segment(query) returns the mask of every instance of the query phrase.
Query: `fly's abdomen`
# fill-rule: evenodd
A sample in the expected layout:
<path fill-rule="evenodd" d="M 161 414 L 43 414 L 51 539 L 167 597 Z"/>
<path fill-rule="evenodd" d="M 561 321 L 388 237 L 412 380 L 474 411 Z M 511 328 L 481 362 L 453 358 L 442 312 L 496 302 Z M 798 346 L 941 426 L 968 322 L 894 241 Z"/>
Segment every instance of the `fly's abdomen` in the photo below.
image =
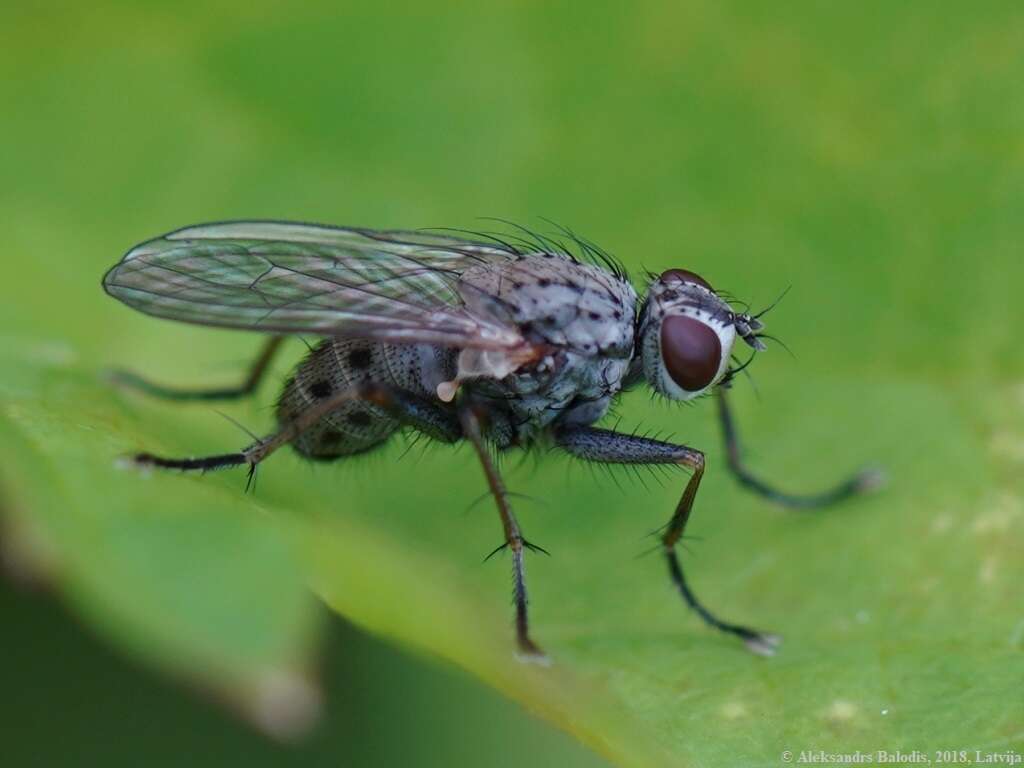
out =
<path fill-rule="evenodd" d="M 277 405 L 277 419 L 282 426 L 294 420 L 309 408 L 362 382 L 384 384 L 397 390 L 423 397 L 434 397 L 437 384 L 453 375 L 454 355 L 444 350 L 422 346 L 396 346 L 359 340 L 325 340 L 310 352 L 286 384 Z M 312 459 L 327 460 L 366 452 L 383 443 L 401 426 L 401 422 L 379 406 L 363 401 L 354 400 L 342 404 L 293 441 L 293 446 L 298 453 Z"/>
<path fill-rule="evenodd" d="M 282 426 L 294 420 L 310 407 L 352 387 L 362 381 L 380 381 L 386 372 L 379 345 L 361 341 L 324 341 L 306 357 L 286 384 L 277 405 L 277 419 Z M 369 403 L 353 401 L 342 405 L 294 440 L 293 446 L 298 453 L 312 459 L 330 459 L 364 452 L 385 441 L 398 427 L 398 423 L 380 408 Z"/>

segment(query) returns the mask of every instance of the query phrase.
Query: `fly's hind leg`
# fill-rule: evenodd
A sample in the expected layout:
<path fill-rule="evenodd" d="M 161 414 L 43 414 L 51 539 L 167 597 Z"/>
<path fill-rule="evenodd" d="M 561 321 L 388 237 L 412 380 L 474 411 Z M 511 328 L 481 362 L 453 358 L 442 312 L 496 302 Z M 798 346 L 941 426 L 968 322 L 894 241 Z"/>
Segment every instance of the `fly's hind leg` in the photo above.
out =
<path fill-rule="evenodd" d="M 177 388 L 160 385 L 129 371 L 117 370 L 111 372 L 110 379 L 116 385 L 142 392 L 148 395 L 162 399 L 180 401 L 205 401 L 238 399 L 252 394 L 267 373 L 270 365 L 284 338 L 276 335 L 266 340 L 259 354 L 252 364 L 244 380 L 236 386 L 207 389 Z"/>
<path fill-rule="evenodd" d="M 386 385 L 365 381 L 326 396 L 282 424 L 278 430 L 237 452 L 196 458 L 167 458 L 148 453 L 139 453 L 130 457 L 130 462 L 137 467 L 206 472 L 211 470 L 243 465 L 249 465 L 251 477 L 257 465 L 283 446 L 292 443 L 338 409 L 355 402 L 370 404 L 381 408 L 402 424 L 418 429 L 434 439 L 453 442 L 461 437 L 461 430 L 454 413 Z"/>
<path fill-rule="evenodd" d="M 726 451 L 728 468 L 742 486 L 756 494 L 781 505 L 796 509 L 806 509 L 830 506 L 857 495 L 872 491 L 884 484 L 885 476 L 881 470 L 869 469 L 858 473 L 822 492 L 802 495 L 786 493 L 762 480 L 750 472 L 742 461 L 739 439 L 725 389 L 720 387 L 717 392 L 718 417 Z"/>
<path fill-rule="evenodd" d="M 721 620 L 699 601 L 687 580 L 676 550 L 676 545 L 682 537 L 691 513 L 705 467 L 703 454 L 695 449 L 662 441 L 590 427 L 572 427 L 555 432 L 555 442 L 570 454 L 593 462 L 644 465 L 675 465 L 690 469 L 692 473 L 672 516 L 662 532 L 661 542 L 671 581 L 687 604 L 710 626 L 740 638 L 750 650 L 761 655 L 772 655 L 779 642 L 777 637 L 740 625 Z"/>

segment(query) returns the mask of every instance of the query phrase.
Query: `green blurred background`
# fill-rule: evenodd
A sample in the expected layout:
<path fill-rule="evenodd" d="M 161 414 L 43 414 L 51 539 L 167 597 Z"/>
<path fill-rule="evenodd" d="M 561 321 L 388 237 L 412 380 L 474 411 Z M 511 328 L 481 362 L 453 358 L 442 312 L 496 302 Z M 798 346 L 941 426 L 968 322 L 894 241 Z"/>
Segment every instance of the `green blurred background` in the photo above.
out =
<path fill-rule="evenodd" d="M 298 743 L 281 743 L 255 733 L 198 690 L 189 690 L 123 661 L 69 619 L 40 593 L 17 591 L 0 582 L 0 607 L 5 629 L 0 674 L 7 692 L 0 707 L 0 730 L 4 738 L 3 763 L 8 766 L 128 766 L 143 763 L 156 766 L 269 766 L 406 765 L 427 766 L 480 765 L 601 766 L 606 764 L 562 734 L 536 720 L 464 675 L 401 653 L 338 620 L 332 623 L 320 666 L 328 699 L 319 725 Z"/>
<path fill-rule="evenodd" d="M 379 227 L 480 227 L 479 216 L 564 222 L 620 256 L 633 270 L 689 267 L 760 307 L 793 286 L 768 322 L 797 358 L 775 349 L 755 365 L 760 401 L 743 384 L 737 398 L 757 466 L 791 487 L 811 488 L 867 460 L 879 459 L 894 473 L 893 487 L 850 519 L 793 520 L 739 494 L 717 468 L 721 455 L 707 410 L 666 411 L 634 397 L 621 414 L 707 448 L 711 463 L 702 515 L 693 527 L 705 591 L 730 613 L 816 639 L 774 667 L 757 666 L 686 618 L 661 583 L 661 564 L 630 561 L 674 502 L 675 486 L 616 485 L 565 466 L 512 469 L 512 484 L 548 503 L 523 506 L 528 532 L 558 556 L 533 566 L 539 631 L 584 675 L 606 686 L 693 764 L 776 764 L 776 740 L 821 732 L 838 743 L 928 747 L 943 732 L 1004 748 L 1024 744 L 1019 688 L 1020 479 L 1024 465 L 1024 365 L 1019 341 L 1024 152 L 1024 14 L 1019 3 L 655 3 L 132 3 L 5 3 L 0 31 L 0 204 L 4 225 L 0 317 L 6 358 L 65 364 L 90 374 L 119 363 L 176 383 L 232 378 L 257 346 L 253 338 L 150 321 L 103 297 L 99 277 L 133 243 L 198 220 L 266 217 Z M 69 588 L 72 619 L 44 598 L 4 589 L 1 727 L 5 764 L 67 765 L 145 763 L 413 765 L 600 765 L 602 759 L 461 673 L 311 611 L 309 625 L 329 625 L 320 653 L 327 705 L 323 722 L 302 747 L 276 747 L 226 715 L 206 695 L 144 670 L 137 637 L 122 641 L 135 660 L 126 662 L 93 636 L 124 638 Z M 450 540 L 460 579 L 494 601 L 481 625 L 505 613 L 506 569 L 478 566 L 498 532 L 488 511 L 462 512 L 483 489 L 461 455 L 434 452 L 395 467 L 399 446 L 350 466 L 308 471 L 289 458 L 267 473 L 269 499 L 286 497 L 288 477 L 315 486 L 308 498 L 334 498 L 355 520 L 439 545 Z M 143 434 L 180 427 L 189 432 L 162 444 L 195 451 L 234 446 L 240 435 L 205 407 L 177 411 L 135 403 Z M 849 724 L 842 703 L 863 693 L 873 712 L 903 700 L 907 721 Z M 574 704 L 532 705 L 606 754 L 631 753 L 598 743 L 567 714 Z M 826 696 L 804 710 L 797 675 L 823 660 Z M 726 749 L 701 744 L 704 719 L 716 717 L 741 736 Z M 256 404 L 229 411 L 257 430 L 268 426 L 269 387 Z M 507 672 L 483 673 L 467 666 L 520 701 L 532 702 Z M 400 641 L 404 631 L 365 610 L 357 622 Z M 35 382 L 7 363 L 5 389 L 23 396 Z M 762 709 L 729 704 L 749 679 Z M 960 717 L 938 701 L 970 701 L 975 719 Z M 692 664 L 709 674 L 696 682 L 671 677 Z M 979 505 L 995 511 L 988 527 L 971 527 Z M 878 556 L 879 542 L 912 542 Z M 744 724 L 749 708 L 765 716 Z"/>

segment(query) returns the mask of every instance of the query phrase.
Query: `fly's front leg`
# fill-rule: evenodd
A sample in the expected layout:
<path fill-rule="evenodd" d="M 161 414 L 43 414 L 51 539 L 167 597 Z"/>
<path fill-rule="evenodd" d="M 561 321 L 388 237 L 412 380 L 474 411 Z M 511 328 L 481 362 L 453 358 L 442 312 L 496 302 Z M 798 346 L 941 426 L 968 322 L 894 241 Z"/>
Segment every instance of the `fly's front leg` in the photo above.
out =
<path fill-rule="evenodd" d="M 181 401 L 205 401 L 238 399 L 253 393 L 267 372 L 269 366 L 284 339 L 278 336 L 267 339 L 244 380 L 238 386 L 209 389 L 195 389 L 167 387 L 150 381 L 130 371 L 115 370 L 109 376 L 114 384 L 139 391 L 151 396 L 163 399 Z"/>
<path fill-rule="evenodd" d="M 750 650 L 761 655 L 772 655 L 779 642 L 777 637 L 719 619 L 698 600 L 687 580 L 676 550 L 676 545 L 684 533 L 704 471 L 705 464 L 702 452 L 688 447 L 592 427 L 575 427 L 560 430 L 555 433 L 556 443 L 570 454 L 591 461 L 602 463 L 646 465 L 676 465 L 693 470 L 674 512 L 662 533 L 661 541 L 671 580 L 689 607 L 712 627 L 741 638 Z"/>
<path fill-rule="evenodd" d="M 718 416 L 726 451 L 728 468 L 742 486 L 761 496 L 786 507 L 804 509 L 828 506 L 842 501 L 853 496 L 874 490 L 884 483 L 884 475 L 880 470 L 874 469 L 865 470 L 841 482 L 832 488 L 815 494 L 797 495 L 783 492 L 763 481 L 751 473 L 742 462 L 739 439 L 725 389 L 720 387 L 717 392 Z"/>
<path fill-rule="evenodd" d="M 481 433 L 480 419 L 470 406 L 460 407 L 459 415 L 464 437 L 470 441 L 481 464 L 491 492 L 496 502 L 506 541 L 499 549 L 509 548 L 512 554 L 513 570 L 513 591 L 516 614 L 517 643 L 522 654 L 527 658 L 538 659 L 546 658 L 542 650 L 529 636 L 528 599 L 525 577 L 524 550 L 529 549 L 540 549 L 529 544 L 522 535 L 519 525 L 508 502 L 508 495 L 500 475 L 491 459 Z"/>

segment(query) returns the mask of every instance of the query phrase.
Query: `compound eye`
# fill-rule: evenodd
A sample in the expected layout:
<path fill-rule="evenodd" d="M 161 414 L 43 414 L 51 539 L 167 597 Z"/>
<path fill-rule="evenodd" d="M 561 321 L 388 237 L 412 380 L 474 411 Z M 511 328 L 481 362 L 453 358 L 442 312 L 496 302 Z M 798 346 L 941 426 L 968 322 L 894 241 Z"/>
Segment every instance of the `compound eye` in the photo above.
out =
<path fill-rule="evenodd" d="M 688 392 L 698 392 L 712 383 L 720 368 L 722 356 L 721 342 L 717 333 L 707 324 L 687 316 L 674 315 L 664 318 L 661 329 L 660 342 L 662 359 L 669 374 L 678 387 Z"/>
<path fill-rule="evenodd" d="M 660 275 L 660 280 L 667 283 L 676 280 L 688 283 L 693 283 L 701 286 L 710 291 L 713 290 L 710 284 L 700 276 L 688 270 L 680 269 L 668 269 Z"/>

